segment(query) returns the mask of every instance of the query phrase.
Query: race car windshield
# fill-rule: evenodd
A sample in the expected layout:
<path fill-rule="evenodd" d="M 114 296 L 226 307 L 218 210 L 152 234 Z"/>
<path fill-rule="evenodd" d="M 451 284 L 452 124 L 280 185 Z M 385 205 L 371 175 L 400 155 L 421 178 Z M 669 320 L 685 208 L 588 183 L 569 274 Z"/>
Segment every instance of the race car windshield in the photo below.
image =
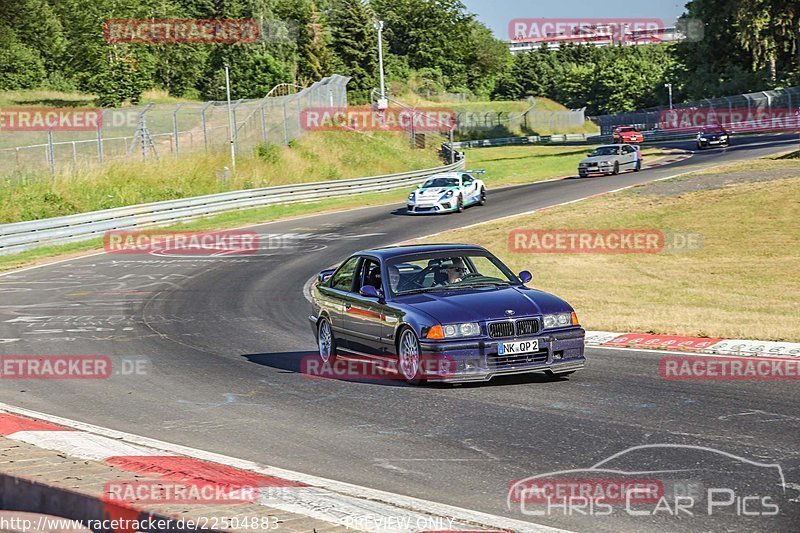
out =
<path fill-rule="evenodd" d="M 602 156 L 613 155 L 617 155 L 619 149 L 615 146 L 609 146 L 605 147 L 600 147 L 592 151 L 589 155 L 589 157 Z"/>
<path fill-rule="evenodd" d="M 403 256 L 389 260 L 387 264 L 390 272 L 390 290 L 393 295 L 399 295 L 433 291 L 456 290 L 515 285 L 520 283 L 516 276 L 501 262 L 493 256 L 479 253 L 470 253 L 458 252 L 454 253 L 436 252 L 437 253 Z"/>
<path fill-rule="evenodd" d="M 433 178 L 428 180 L 423 184 L 423 188 L 448 187 L 453 187 L 459 185 L 459 180 L 456 178 Z"/>

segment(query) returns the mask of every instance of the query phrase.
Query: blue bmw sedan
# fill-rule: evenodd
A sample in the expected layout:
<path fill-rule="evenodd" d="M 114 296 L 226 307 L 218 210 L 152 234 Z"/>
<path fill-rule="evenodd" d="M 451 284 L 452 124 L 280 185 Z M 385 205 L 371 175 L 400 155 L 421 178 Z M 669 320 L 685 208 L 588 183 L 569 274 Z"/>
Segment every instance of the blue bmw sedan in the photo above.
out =
<path fill-rule="evenodd" d="M 515 274 L 495 256 L 482 247 L 472 245 L 439 244 L 386 247 L 362 251 L 352 255 L 337 268 L 322 270 L 313 286 L 311 324 L 319 349 L 320 363 L 330 365 L 343 359 L 367 360 L 394 369 L 398 377 L 412 383 L 427 381 L 450 382 L 485 381 L 500 375 L 536 372 L 566 375 L 584 367 L 584 332 L 571 305 L 554 295 L 525 286 L 533 278 L 528 270 Z"/>

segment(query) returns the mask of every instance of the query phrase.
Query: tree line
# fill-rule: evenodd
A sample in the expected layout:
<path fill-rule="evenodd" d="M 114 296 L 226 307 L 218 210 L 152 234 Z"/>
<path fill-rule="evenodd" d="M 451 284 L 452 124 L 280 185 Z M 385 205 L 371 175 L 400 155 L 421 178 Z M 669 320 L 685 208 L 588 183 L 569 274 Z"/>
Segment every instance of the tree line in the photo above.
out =
<path fill-rule="evenodd" d="M 429 98 L 445 92 L 463 93 L 481 99 L 514 99 L 544 95 L 572 107 L 587 107 L 590 113 L 617 112 L 666 103 L 665 83 L 673 83 L 676 101 L 754 91 L 800 83 L 800 52 L 798 42 L 800 4 L 793 0 L 690 0 L 684 18 L 703 21 L 703 39 L 639 47 L 571 45 L 554 50 L 538 49 L 512 57 L 507 46 L 457 0 L 5 0 L 0 5 L 0 90 L 43 89 L 97 93 L 99 104 L 107 106 L 138 102 L 144 90 L 159 88 L 174 96 L 220 100 L 225 98 L 223 65 L 229 64 L 233 98 L 259 98 L 279 83 L 307 84 L 335 72 L 353 77 L 349 85 L 351 102 L 364 102 L 377 84 L 378 59 L 375 20 L 385 22 L 385 68 L 388 80 L 406 84 L 413 80 L 413 88 Z M 105 40 L 103 22 L 112 19 L 162 20 L 167 19 L 254 19 L 262 30 L 258 42 L 227 44 L 135 44 Z"/>

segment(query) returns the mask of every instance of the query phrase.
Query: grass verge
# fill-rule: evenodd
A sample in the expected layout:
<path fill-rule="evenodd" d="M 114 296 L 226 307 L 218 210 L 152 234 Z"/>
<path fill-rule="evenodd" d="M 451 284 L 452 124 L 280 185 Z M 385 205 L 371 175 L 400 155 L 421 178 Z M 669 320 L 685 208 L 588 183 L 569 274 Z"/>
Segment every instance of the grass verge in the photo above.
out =
<path fill-rule="evenodd" d="M 732 175 L 752 163 L 735 164 L 681 178 L 693 182 L 713 177 L 711 188 L 676 192 L 670 182 L 644 186 L 528 215 L 438 235 L 427 241 L 476 243 L 494 251 L 515 271 L 527 269 L 534 273 L 532 285 L 565 298 L 574 306 L 587 329 L 771 340 L 800 340 L 800 277 L 796 276 L 800 258 L 800 167 L 787 167 L 787 161 L 760 160 L 758 170 L 778 173 L 771 181 L 726 182 L 718 178 Z M 702 233 L 704 245 L 700 251 L 681 253 L 626 254 L 533 254 L 510 251 L 508 233 L 515 228 L 542 229 L 654 229 Z M 667 186 L 669 194 L 662 194 Z"/>
<path fill-rule="evenodd" d="M 573 174 L 578 164 L 574 152 L 577 147 L 533 146 L 469 149 L 468 161 L 470 166 L 486 163 L 486 182 L 492 187 L 532 182 Z M 387 203 L 402 203 L 409 191 L 402 189 L 385 193 L 360 194 L 347 197 L 310 203 L 272 206 L 222 214 L 186 224 L 174 225 L 172 229 L 189 230 L 233 228 L 249 224 L 263 223 L 289 217 L 301 216 Z M 0 255 L 0 271 L 18 268 L 55 257 L 74 255 L 102 249 L 102 241 L 98 239 L 64 245 L 50 246 L 7 256 Z M 500 166 L 491 166 L 488 162 L 493 157 L 505 162 Z M 546 163 L 540 163 L 540 156 L 549 156 Z M 481 159 L 482 154 L 490 152 L 492 157 Z M 580 148 L 580 154 L 587 152 L 589 147 Z"/>
<path fill-rule="evenodd" d="M 198 154 L 176 159 L 167 156 L 156 162 L 126 162 L 61 174 L 52 179 L 47 175 L 26 175 L 0 182 L 0 223 L 24 221 L 158 201 L 183 198 L 228 191 L 294 183 L 362 177 L 434 167 L 442 164 L 433 149 L 415 150 L 410 147 L 407 137 L 401 134 L 383 133 L 370 135 L 347 132 L 313 132 L 287 147 L 274 145 L 260 145 L 255 151 L 237 158 L 237 170 L 227 178 L 219 172 L 230 164 L 227 153 Z"/>
<path fill-rule="evenodd" d="M 594 146 L 533 145 L 489 147 L 464 150 L 470 168 L 487 170 L 485 182 L 490 185 L 502 184 L 507 185 L 533 182 L 551 178 L 555 176 L 572 175 L 577 173 L 578 164 Z M 642 151 L 645 161 L 662 153 L 660 149 L 649 147 L 643 147 Z"/>

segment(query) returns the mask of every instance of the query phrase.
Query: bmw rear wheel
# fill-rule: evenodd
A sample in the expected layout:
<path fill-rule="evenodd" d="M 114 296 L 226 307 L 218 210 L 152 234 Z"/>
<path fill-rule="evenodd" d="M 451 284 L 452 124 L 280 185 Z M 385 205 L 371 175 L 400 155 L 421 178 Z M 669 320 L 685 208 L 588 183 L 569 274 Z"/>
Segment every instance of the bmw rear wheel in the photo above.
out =
<path fill-rule="evenodd" d="M 320 357 L 324 363 L 333 363 L 336 359 L 336 342 L 330 323 L 327 318 L 321 318 L 318 331 L 318 344 Z"/>
<path fill-rule="evenodd" d="M 613 170 L 613 174 L 615 175 L 619 174 L 619 162 L 617 161 L 614 162 Z"/>
<path fill-rule="evenodd" d="M 639 172 L 641 169 L 641 164 L 642 166 L 641 159 L 638 159 L 636 162 L 634 169 L 634 172 Z"/>
<path fill-rule="evenodd" d="M 411 384 L 418 384 L 421 380 L 420 346 L 416 335 L 411 329 L 407 328 L 402 331 L 398 344 L 398 357 L 399 369 L 405 381 Z"/>

